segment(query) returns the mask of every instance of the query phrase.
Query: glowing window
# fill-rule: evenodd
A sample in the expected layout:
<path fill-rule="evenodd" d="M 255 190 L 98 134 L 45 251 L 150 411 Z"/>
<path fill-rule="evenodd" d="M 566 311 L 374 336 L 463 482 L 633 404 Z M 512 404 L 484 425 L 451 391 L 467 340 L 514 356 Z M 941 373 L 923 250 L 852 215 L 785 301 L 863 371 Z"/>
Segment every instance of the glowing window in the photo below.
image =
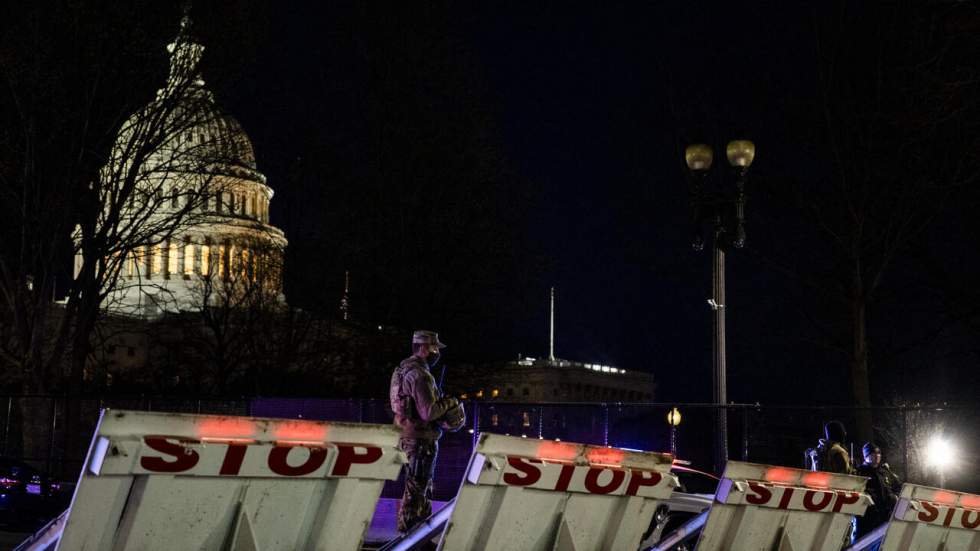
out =
<path fill-rule="evenodd" d="M 128 277 L 132 277 L 136 275 L 136 267 L 138 260 L 141 256 L 141 248 L 139 247 L 129 253 L 126 265 L 126 273 Z"/>
<path fill-rule="evenodd" d="M 218 274 L 219 278 L 225 276 L 226 262 L 226 245 L 219 245 L 218 250 L 218 257 L 217 261 L 218 267 Z"/>
<path fill-rule="evenodd" d="M 235 276 L 237 267 L 239 262 L 237 256 L 238 252 L 234 244 L 229 244 L 227 247 L 227 257 L 226 272 L 228 276 L 233 278 Z"/>
<path fill-rule="evenodd" d="M 210 261 L 211 249 L 208 244 L 201 245 L 201 274 L 205 276 L 210 275 Z"/>
<path fill-rule="evenodd" d="M 186 275 L 191 275 L 194 273 L 195 253 L 195 246 L 192 242 L 185 243 L 184 252 L 184 268 L 183 273 Z"/>
<path fill-rule="evenodd" d="M 179 273 L 178 243 L 171 241 L 168 248 L 168 264 L 167 262 L 168 275 L 175 275 Z"/>
<path fill-rule="evenodd" d="M 242 276 L 247 278 L 251 272 L 251 266 L 250 261 L 251 257 L 250 250 L 244 247 L 241 251 L 241 265 L 240 270 Z"/>
<path fill-rule="evenodd" d="M 158 275 L 162 272 L 163 266 L 163 248 L 161 244 L 157 244 L 153 246 L 153 250 L 151 264 L 151 275 Z"/>

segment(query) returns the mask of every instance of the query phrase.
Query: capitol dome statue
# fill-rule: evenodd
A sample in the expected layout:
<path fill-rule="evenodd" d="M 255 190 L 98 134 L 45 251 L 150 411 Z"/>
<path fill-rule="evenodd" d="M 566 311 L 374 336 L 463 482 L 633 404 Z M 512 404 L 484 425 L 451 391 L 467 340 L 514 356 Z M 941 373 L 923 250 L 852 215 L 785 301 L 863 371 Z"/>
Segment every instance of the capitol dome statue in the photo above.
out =
<path fill-rule="evenodd" d="M 204 47 L 192 38 L 190 19 L 185 14 L 177 38 L 167 48 L 171 56 L 168 80 L 151 103 L 133 115 L 122 126 L 99 182 L 103 210 L 98 224 L 108 238 L 121 244 L 108 266 L 115 266 L 111 288 L 104 290 L 103 308 L 111 314 L 154 318 L 166 313 L 201 310 L 204 305 L 234 305 L 237 299 L 262 300 L 266 306 L 286 304 L 282 291 L 282 260 L 287 241 L 282 231 L 269 223 L 269 205 L 274 193 L 257 167 L 251 142 L 239 123 L 219 107 L 200 76 L 199 63 Z M 82 268 L 81 258 L 76 258 L 76 271 Z"/>

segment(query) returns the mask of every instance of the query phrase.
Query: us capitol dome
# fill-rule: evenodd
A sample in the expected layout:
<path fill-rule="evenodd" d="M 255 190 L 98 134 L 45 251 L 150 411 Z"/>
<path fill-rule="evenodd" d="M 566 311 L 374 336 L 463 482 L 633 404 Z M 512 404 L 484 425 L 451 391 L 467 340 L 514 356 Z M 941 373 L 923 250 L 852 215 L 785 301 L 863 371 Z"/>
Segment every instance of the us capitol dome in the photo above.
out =
<path fill-rule="evenodd" d="M 123 125 L 116 140 L 111 158 L 103 172 L 106 187 L 125 187 L 124 171 L 141 175 L 130 180 L 128 198 L 119 208 L 119 233 L 135 246 L 122 253 L 118 278 L 103 303 L 103 309 L 114 314 L 153 318 L 169 312 L 200 311 L 205 303 L 233 304 L 233 295 L 263 295 L 267 303 L 286 304 L 282 291 L 282 261 L 287 241 L 282 231 L 269 223 L 269 206 L 274 193 L 256 164 L 252 143 L 239 123 L 218 106 L 200 75 L 198 66 L 204 47 L 191 37 L 189 18 L 185 15 L 178 36 L 167 48 L 170 54 L 170 70 L 166 86 L 158 91 L 156 99 L 134 115 Z M 147 156 L 132 155 L 133 150 L 150 141 Z M 108 204 L 119 192 L 103 193 L 108 213 Z M 141 159 L 133 172 L 134 159 Z M 76 258 L 76 271 L 82 264 Z"/>

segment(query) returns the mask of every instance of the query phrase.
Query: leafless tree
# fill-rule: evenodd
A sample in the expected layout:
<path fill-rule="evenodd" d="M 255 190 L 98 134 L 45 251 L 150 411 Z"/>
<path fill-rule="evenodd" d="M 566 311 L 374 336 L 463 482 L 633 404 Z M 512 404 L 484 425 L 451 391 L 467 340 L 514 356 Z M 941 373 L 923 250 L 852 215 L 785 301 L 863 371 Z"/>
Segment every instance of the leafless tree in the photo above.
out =
<path fill-rule="evenodd" d="M 786 178 L 796 183 L 790 203 L 805 216 L 806 226 L 817 229 L 819 242 L 828 246 L 818 266 L 811 259 L 787 258 L 773 262 L 817 298 L 819 312 L 809 314 L 825 343 L 848 360 L 854 405 L 866 408 L 872 404 L 870 377 L 872 340 L 869 334 L 869 312 L 883 300 L 883 284 L 893 273 L 897 258 L 920 244 L 933 223 L 977 183 L 980 172 L 977 151 L 978 78 L 974 70 L 964 71 L 964 48 L 971 35 L 968 28 L 954 25 L 963 17 L 977 21 L 977 10 L 964 4 L 947 2 L 857 4 L 841 1 L 813 16 L 819 87 L 813 141 L 828 144 L 828 179 Z M 862 409 L 857 418 L 859 438 L 871 439 L 871 409 Z"/>
<path fill-rule="evenodd" d="M 117 290 L 126 266 L 144 262 L 146 252 L 208 217 L 206 207 L 226 185 L 234 185 L 234 165 L 241 157 L 242 144 L 236 142 L 237 130 L 215 105 L 197 70 L 203 48 L 192 40 L 187 19 L 171 47 L 170 76 L 154 98 L 141 95 L 141 80 L 150 70 L 136 65 L 121 74 L 113 63 L 135 60 L 112 57 L 119 48 L 105 28 L 100 29 L 103 50 L 71 58 L 73 44 L 59 35 L 92 20 L 84 6 L 23 7 L 23 28 L 11 24 L 0 48 L 0 76 L 4 93 L 0 137 L 0 194 L 4 236 L 0 251 L 0 366 L 7 386 L 22 393 L 80 392 L 96 325 Z M 55 294 L 64 290 L 64 300 L 55 303 Z M 63 269 L 74 257 L 74 270 Z"/>
<path fill-rule="evenodd" d="M 99 169 L 53 188 L 40 166 L 50 160 L 40 157 L 34 144 L 47 129 L 36 126 L 31 109 L 16 110 L 13 120 L 19 132 L 7 132 L 4 158 L 12 164 L 0 174 L 4 199 L 17 205 L 18 246 L 6 248 L 0 259 L 0 304 L 3 310 L 0 355 L 26 392 L 47 392 L 65 375 L 70 385 L 79 385 L 89 350 L 92 331 L 113 292 L 119 290 L 120 275 L 128 264 L 145 263 L 147 251 L 206 218 L 206 205 L 221 191 L 228 166 L 239 160 L 239 145 L 234 140 L 236 135 L 203 86 L 197 67 L 202 48 L 191 40 L 186 24 L 172 46 L 170 77 L 149 105 L 126 118 L 112 130 L 115 137 Z M 69 254 L 76 261 L 62 307 L 53 305 L 57 267 Z M 19 83 L 23 70 L 5 63 L 1 68 L 9 84 L 9 99 L 18 107 L 30 102 Z M 82 144 L 64 155 L 79 154 L 95 144 Z M 71 359 L 67 373 L 61 371 L 66 357 Z"/>
<path fill-rule="evenodd" d="M 262 239 L 250 242 L 237 241 L 212 249 L 213 258 L 210 272 L 202 275 L 197 284 L 196 298 L 198 305 L 197 313 L 189 316 L 182 332 L 184 345 L 202 360 L 195 365 L 193 376 L 197 388 L 223 394 L 241 380 L 255 381 L 268 366 L 278 364 L 282 354 L 299 351 L 308 327 L 287 323 L 295 320 L 282 298 L 281 281 L 283 250 Z"/>

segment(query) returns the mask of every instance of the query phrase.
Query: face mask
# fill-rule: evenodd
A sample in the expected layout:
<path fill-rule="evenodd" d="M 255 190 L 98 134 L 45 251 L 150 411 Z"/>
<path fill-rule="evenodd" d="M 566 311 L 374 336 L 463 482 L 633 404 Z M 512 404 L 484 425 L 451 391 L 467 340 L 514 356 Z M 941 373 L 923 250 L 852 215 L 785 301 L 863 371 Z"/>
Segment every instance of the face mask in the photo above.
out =
<path fill-rule="evenodd" d="M 426 358 L 426 362 L 429 367 L 433 367 L 437 364 L 440 359 L 441 355 L 438 353 L 430 353 Z"/>

